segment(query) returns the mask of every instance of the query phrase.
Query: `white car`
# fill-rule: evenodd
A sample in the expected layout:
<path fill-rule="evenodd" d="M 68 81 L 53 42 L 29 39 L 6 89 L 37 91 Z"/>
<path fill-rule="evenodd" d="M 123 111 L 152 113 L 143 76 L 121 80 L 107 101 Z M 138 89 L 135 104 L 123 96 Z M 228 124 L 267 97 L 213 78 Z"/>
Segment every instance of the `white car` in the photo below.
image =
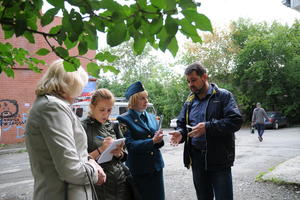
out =
<path fill-rule="evenodd" d="M 90 108 L 89 109 L 90 100 L 86 100 L 88 101 L 83 101 L 72 104 L 71 107 L 80 120 L 84 120 L 87 116 Z M 115 102 L 110 116 L 109 117 L 110 120 L 112 121 L 116 121 L 117 116 L 118 116 L 128 111 L 128 102 L 123 102 L 122 100 L 120 103 L 116 97 L 116 102 Z M 151 113 L 155 115 L 156 115 L 157 112 L 152 103 L 148 103 L 147 112 Z M 157 115 L 157 120 L 159 120 L 158 117 Z"/>
<path fill-rule="evenodd" d="M 170 126 L 169 124 L 170 127 L 175 129 L 177 126 L 177 118 L 172 119 L 170 122 Z"/>

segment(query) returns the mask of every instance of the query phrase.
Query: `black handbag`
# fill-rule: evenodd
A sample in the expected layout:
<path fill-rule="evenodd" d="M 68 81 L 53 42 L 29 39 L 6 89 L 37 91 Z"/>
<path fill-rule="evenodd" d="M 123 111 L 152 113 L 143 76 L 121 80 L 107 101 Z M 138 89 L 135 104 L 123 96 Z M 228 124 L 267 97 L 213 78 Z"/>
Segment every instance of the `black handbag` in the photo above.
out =
<path fill-rule="evenodd" d="M 254 134 L 255 130 L 255 128 L 253 124 L 251 127 L 251 133 Z"/>
<path fill-rule="evenodd" d="M 126 182 L 129 188 L 131 197 L 132 200 L 142 200 L 142 199 L 141 195 L 137 189 L 136 184 L 128 167 L 122 163 L 123 170 L 125 174 L 126 178 Z"/>

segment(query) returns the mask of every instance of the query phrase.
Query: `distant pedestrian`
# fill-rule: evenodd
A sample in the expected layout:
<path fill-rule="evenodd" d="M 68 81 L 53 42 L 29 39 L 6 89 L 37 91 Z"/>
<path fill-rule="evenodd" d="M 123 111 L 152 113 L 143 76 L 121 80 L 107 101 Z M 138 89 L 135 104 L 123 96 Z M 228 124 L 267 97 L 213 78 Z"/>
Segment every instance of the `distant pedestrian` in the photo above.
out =
<path fill-rule="evenodd" d="M 250 125 L 255 126 L 256 130 L 257 128 L 258 134 L 258 138 L 261 143 L 263 139 L 263 137 L 262 137 L 264 132 L 265 126 L 265 119 L 269 120 L 269 119 L 265 111 L 261 106 L 261 103 L 258 102 L 256 105 L 256 107 L 253 112 L 252 119 L 252 124 Z"/>

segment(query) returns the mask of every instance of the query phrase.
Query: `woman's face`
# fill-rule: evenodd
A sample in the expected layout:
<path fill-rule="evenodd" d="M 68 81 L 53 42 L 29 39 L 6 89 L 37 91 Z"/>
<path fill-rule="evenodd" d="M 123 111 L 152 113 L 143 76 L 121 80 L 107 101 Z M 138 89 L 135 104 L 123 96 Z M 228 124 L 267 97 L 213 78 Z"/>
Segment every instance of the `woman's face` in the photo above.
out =
<path fill-rule="evenodd" d="M 145 110 L 146 110 L 148 103 L 148 96 L 147 94 L 144 94 L 140 95 L 137 99 L 137 104 L 134 109 L 140 112 L 144 111 Z"/>
<path fill-rule="evenodd" d="M 114 103 L 113 100 L 103 99 L 100 100 L 99 99 L 96 105 L 91 105 L 91 117 L 92 117 L 101 123 L 103 123 L 107 121 L 108 119 L 110 114 L 111 114 Z"/>

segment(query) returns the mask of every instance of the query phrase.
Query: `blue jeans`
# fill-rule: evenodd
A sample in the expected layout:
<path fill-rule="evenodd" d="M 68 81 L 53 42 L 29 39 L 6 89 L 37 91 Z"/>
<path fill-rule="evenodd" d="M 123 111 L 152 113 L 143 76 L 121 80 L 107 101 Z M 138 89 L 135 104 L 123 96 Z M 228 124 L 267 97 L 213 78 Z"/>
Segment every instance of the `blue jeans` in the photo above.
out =
<path fill-rule="evenodd" d="M 205 170 L 205 152 L 202 152 L 193 148 L 191 153 L 192 161 L 192 168 L 194 185 L 196 190 L 197 198 L 199 200 L 213 200 L 215 195 L 215 200 L 233 200 L 233 194 L 232 179 L 231 168 L 228 168 L 219 170 L 215 170 L 211 171 Z"/>
<path fill-rule="evenodd" d="M 265 129 L 265 125 L 263 124 L 255 124 L 256 130 L 257 128 L 258 134 L 261 138 L 262 137 Z"/>

